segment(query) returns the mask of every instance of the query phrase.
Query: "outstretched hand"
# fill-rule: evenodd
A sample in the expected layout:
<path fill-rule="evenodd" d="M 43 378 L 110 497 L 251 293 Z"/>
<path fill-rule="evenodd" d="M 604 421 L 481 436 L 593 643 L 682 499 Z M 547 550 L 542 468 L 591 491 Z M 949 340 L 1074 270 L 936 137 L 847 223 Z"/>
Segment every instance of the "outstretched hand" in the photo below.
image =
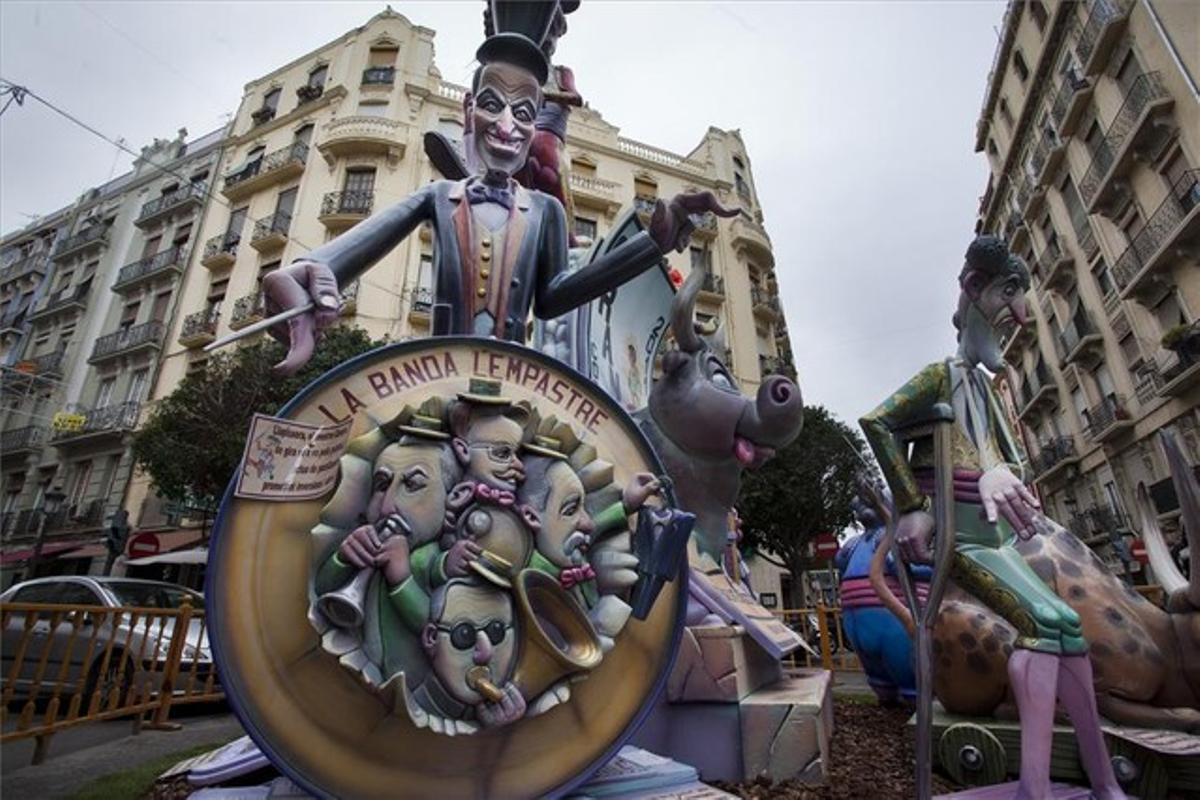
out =
<path fill-rule="evenodd" d="M 899 519 L 896 536 L 896 545 L 904 561 L 911 564 L 928 564 L 933 562 L 930 546 L 935 527 L 935 519 L 927 512 L 919 510 L 903 514 Z"/>
<path fill-rule="evenodd" d="M 262 284 L 266 314 L 271 316 L 287 310 L 313 303 L 315 307 L 313 311 L 296 316 L 271 328 L 269 332 L 275 339 L 289 347 L 287 356 L 273 368 L 277 374 L 286 376 L 293 374 L 303 367 L 311 358 L 319 333 L 337 320 L 340 301 L 338 282 L 329 267 L 322 263 L 301 259 L 264 276 Z"/>
<path fill-rule="evenodd" d="M 720 203 L 712 192 L 707 190 L 700 192 L 682 193 L 672 198 L 668 203 L 658 199 L 649 226 L 649 234 L 663 253 L 673 251 L 682 252 L 687 246 L 695 226 L 692 217 L 710 212 L 722 217 L 728 218 L 738 215 L 738 210 L 725 207 Z"/>
<path fill-rule="evenodd" d="M 1012 526 L 1017 535 L 1024 539 L 1032 537 L 1036 532 L 1034 524 L 1041 503 L 1018 478 L 1005 466 L 998 466 L 989 470 L 980 477 L 978 487 L 988 522 L 995 523 L 1000 515 Z"/>

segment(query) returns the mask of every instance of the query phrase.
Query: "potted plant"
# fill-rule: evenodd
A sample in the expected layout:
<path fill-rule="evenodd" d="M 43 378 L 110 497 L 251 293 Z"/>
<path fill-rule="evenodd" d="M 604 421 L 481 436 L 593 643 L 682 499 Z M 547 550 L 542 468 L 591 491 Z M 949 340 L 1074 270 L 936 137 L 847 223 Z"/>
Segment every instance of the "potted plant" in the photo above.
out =
<path fill-rule="evenodd" d="M 1182 359 L 1190 359 L 1200 356 L 1200 327 L 1195 322 L 1177 325 L 1167 330 L 1161 340 L 1161 345 L 1166 349 L 1173 351 Z"/>

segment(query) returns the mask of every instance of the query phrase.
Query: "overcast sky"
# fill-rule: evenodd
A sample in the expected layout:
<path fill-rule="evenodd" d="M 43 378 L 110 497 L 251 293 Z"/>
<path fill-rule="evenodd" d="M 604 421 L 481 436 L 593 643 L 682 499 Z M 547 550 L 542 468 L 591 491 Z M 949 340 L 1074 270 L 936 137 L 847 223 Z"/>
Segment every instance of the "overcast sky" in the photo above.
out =
<path fill-rule="evenodd" d="M 574 67 L 582 94 L 621 134 L 683 153 L 697 145 L 708 125 L 742 130 L 776 256 L 781 293 L 806 402 L 826 405 L 847 422 L 853 422 L 920 368 L 953 350 L 954 278 L 969 240 L 987 173 L 983 155 L 973 152 L 973 133 L 1003 11 L 1003 2 L 813 2 L 665 3 L 584 1 L 559 49 L 559 60 Z M 205 2 L 33 3 L 8 1 L 0 5 L 0 77 L 28 88 L 135 150 L 184 126 L 193 138 L 220 126 L 238 106 L 244 84 L 364 23 L 385 6 L 381 3 Z M 84 190 L 128 169 L 132 159 L 29 98 L 0 117 L 0 230 L 7 233 L 72 201 Z M 481 1 L 394 3 L 414 23 L 434 29 L 437 62 L 446 80 L 467 83 L 481 34 Z"/>

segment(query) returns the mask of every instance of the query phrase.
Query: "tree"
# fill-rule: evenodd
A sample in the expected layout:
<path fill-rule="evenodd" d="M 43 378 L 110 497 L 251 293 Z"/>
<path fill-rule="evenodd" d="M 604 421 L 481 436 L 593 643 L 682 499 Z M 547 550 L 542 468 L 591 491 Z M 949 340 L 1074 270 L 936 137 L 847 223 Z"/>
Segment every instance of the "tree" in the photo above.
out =
<path fill-rule="evenodd" d="M 843 423 L 821 406 L 805 406 L 804 425 L 800 437 L 760 468 L 746 474 L 738 504 L 743 523 L 743 547 L 757 549 L 760 556 L 789 570 L 796 577 L 815 565 L 805 554 L 807 543 L 819 532 L 837 533 L 854 520 L 850 502 L 857 492 L 857 480 L 873 462 L 865 443 L 856 431 Z M 792 583 L 792 608 L 802 604 L 802 587 L 795 579 Z"/>
<path fill-rule="evenodd" d="M 241 458 L 252 415 L 256 412 L 273 414 L 303 387 L 323 373 L 353 357 L 380 346 L 384 341 L 372 341 L 362 329 L 341 326 L 326 330 L 308 366 L 290 378 L 279 378 L 270 371 L 271 366 L 281 360 L 285 351 L 280 344 L 267 339 L 210 358 L 204 370 L 187 376 L 171 394 L 157 402 L 145 425 L 134 435 L 132 449 L 137 465 L 149 474 L 154 488 L 167 499 L 212 508 L 221 497 Z"/>

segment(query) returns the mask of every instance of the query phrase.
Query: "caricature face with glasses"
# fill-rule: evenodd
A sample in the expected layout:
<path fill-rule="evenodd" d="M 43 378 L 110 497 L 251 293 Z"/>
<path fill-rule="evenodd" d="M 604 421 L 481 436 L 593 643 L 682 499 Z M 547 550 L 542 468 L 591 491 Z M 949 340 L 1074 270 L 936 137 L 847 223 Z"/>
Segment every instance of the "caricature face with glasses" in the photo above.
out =
<path fill-rule="evenodd" d="M 499 489 L 514 490 L 525 478 L 525 468 L 518 453 L 523 434 L 523 428 L 516 420 L 500 414 L 474 416 L 462 437 L 456 437 L 453 442 L 454 449 L 465 470 L 465 479 L 478 481 Z"/>

